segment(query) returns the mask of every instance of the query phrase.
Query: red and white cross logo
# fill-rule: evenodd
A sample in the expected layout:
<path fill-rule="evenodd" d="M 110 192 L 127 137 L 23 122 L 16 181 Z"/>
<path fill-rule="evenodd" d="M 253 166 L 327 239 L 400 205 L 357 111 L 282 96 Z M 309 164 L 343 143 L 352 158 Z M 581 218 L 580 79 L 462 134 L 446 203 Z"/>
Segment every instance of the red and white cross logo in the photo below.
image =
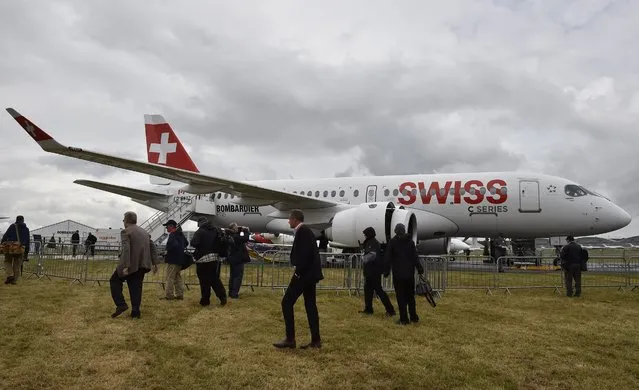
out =
<path fill-rule="evenodd" d="M 155 153 L 159 153 L 158 164 L 166 164 L 168 154 L 176 152 L 177 143 L 169 143 L 169 133 L 167 132 L 161 134 L 160 143 L 151 143 L 150 145 L 149 152 Z"/>

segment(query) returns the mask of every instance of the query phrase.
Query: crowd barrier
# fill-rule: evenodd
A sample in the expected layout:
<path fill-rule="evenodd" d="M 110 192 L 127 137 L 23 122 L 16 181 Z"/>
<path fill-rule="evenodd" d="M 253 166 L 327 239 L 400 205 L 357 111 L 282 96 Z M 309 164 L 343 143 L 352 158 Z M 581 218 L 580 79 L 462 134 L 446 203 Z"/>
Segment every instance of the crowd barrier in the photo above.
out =
<path fill-rule="evenodd" d="M 564 277 L 556 258 L 552 256 L 506 256 L 496 259 L 480 256 L 450 255 L 446 256 L 419 256 L 427 277 L 436 293 L 440 294 L 446 290 L 465 289 L 481 289 L 490 294 L 497 289 L 508 293 L 516 289 L 553 289 L 557 292 L 564 290 Z M 81 244 L 73 256 L 72 244 L 58 244 L 55 249 L 29 255 L 29 260 L 23 264 L 23 278 L 59 278 L 82 284 L 108 282 L 115 269 L 118 259 L 119 248 L 111 248 L 107 250 L 85 251 Z M 635 290 L 639 288 L 639 253 L 624 253 L 608 256 L 602 255 L 590 256 L 587 272 L 582 273 L 582 288 L 601 287 Z M 292 275 L 288 251 L 268 250 L 260 253 L 252 253 L 253 260 L 245 265 L 243 286 L 253 289 L 257 288 L 286 289 Z M 320 253 L 324 278 L 318 285 L 318 289 L 355 294 L 363 293 L 364 281 L 360 254 Z M 182 272 L 182 279 L 188 289 L 198 284 L 195 264 Z M 161 263 L 158 274 L 148 273 L 144 282 L 165 285 L 165 264 Z M 228 286 L 229 265 L 222 261 L 220 270 L 223 283 Z M 393 291 L 392 275 L 383 279 L 383 289 Z"/>

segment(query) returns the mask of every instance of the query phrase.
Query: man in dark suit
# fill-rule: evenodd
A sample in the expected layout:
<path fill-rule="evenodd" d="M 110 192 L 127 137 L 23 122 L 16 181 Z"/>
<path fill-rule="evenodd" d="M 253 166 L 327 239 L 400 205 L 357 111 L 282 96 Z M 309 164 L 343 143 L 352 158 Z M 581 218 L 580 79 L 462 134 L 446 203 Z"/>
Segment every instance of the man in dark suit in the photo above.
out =
<path fill-rule="evenodd" d="M 420 275 L 424 274 L 424 269 L 419 260 L 415 244 L 410 235 L 406 234 L 406 229 L 404 224 L 398 223 L 394 229 L 395 235 L 390 241 L 386 250 L 386 269 L 383 276 L 388 277 L 392 269 L 393 281 L 400 317 L 398 324 L 406 325 L 412 322 L 416 323 L 420 321 L 416 311 L 415 290 L 415 269 Z"/>
<path fill-rule="evenodd" d="M 290 255 L 290 260 L 295 269 L 294 273 L 281 303 L 286 330 L 286 339 L 272 345 L 278 348 L 296 348 L 294 316 L 294 305 L 300 295 L 304 295 L 305 307 L 311 333 L 311 342 L 301 347 L 302 349 L 311 348 L 321 348 L 321 341 L 319 329 L 319 316 L 316 301 L 316 284 L 323 279 L 320 258 L 315 236 L 312 230 L 303 224 L 304 216 L 301 210 L 292 210 L 289 217 L 289 225 L 295 232 L 294 240 Z"/>
<path fill-rule="evenodd" d="M 575 240 L 573 236 L 566 236 L 567 245 L 562 248 L 560 253 L 561 265 L 564 272 L 564 278 L 566 289 L 566 294 L 569 298 L 573 296 L 573 279 L 575 286 L 575 291 L 574 296 L 578 298 L 581 294 L 581 282 L 582 260 L 582 248 Z"/>

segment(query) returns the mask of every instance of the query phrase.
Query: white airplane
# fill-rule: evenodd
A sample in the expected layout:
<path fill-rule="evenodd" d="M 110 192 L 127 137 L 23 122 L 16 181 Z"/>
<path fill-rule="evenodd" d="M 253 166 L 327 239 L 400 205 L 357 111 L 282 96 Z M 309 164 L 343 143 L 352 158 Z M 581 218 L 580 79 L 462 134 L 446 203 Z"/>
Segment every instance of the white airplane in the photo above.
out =
<path fill-rule="evenodd" d="M 98 183 L 95 187 L 143 200 L 149 205 L 166 205 L 182 194 L 197 194 L 196 213 L 208 215 L 214 223 L 224 227 L 234 221 L 257 232 L 291 234 L 287 219 L 291 209 L 301 209 L 305 215 L 305 221 L 318 235 L 323 230 L 333 247 L 356 248 L 364 238 L 362 232 L 367 225 L 374 227 L 380 242 L 385 244 L 393 235 L 394 227 L 401 222 L 414 241 L 421 240 L 421 248 L 432 254 L 447 254 L 452 236 L 477 237 L 536 237 L 602 234 L 622 228 L 631 223 L 631 216 L 608 199 L 564 178 L 537 173 L 505 172 L 401 175 L 366 177 L 346 177 L 305 180 L 294 179 L 244 182 L 206 175 L 198 172 L 167 122 L 160 115 L 147 115 L 145 128 L 153 130 L 160 142 L 150 145 L 149 152 L 157 159 L 155 163 L 137 161 L 60 144 L 42 129 L 13 109 L 6 109 L 42 149 L 48 152 L 146 174 L 185 184 L 172 195 L 134 189 L 103 183 L 84 181 L 78 184 Z"/>
<path fill-rule="evenodd" d="M 466 251 L 466 250 L 470 250 L 470 245 L 461 240 L 457 238 L 451 238 L 450 242 L 449 251 L 450 254 L 454 254 Z"/>
<path fill-rule="evenodd" d="M 473 237 L 470 243 L 468 243 L 468 238 L 451 238 L 449 252 L 451 254 L 455 254 L 464 252 L 468 250 L 482 250 L 484 249 L 483 245 L 479 244 L 476 237 Z"/>

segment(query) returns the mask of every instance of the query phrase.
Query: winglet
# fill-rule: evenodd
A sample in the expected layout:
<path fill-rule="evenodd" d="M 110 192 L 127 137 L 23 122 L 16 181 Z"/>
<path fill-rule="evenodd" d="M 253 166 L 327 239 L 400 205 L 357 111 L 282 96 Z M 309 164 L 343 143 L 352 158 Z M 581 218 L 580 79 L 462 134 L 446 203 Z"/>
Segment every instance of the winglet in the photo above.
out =
<path fill-rule="evenodd" d="M 18 112 L 12 108 L 6 108 L 7 111 L 33 139 L 37 142 L 44 148 L 41 142 L 46 141 L 53 140 L 53 138 L 40 128 L 32 122 Z"/>

